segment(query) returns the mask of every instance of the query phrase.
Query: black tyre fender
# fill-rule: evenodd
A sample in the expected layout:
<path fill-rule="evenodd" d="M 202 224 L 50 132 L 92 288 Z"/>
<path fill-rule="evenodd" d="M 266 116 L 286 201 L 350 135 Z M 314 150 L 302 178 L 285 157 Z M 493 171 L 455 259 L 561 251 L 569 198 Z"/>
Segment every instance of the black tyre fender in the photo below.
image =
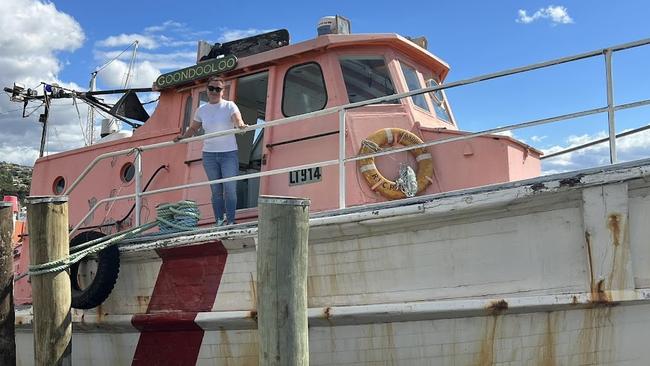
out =
<path fill-rule="evenodd" d="M 72 307 L 79 309 L 89 309 L 97 307 L 106 300 L 112 291 L 117 280 L 119 273 L 120 260 L 119 257 L 119 250 L 117 246 L 111 246 L 97 253 L 97 259 L 98 263 L 97 272 L 93 280 L 88 287 L 82 289 L 78 282 L 79 262 L 70 266 L 70 272 L 72 299 Z M 70 248 L 80 245 L 89 241 L 97 239 L 105 236 L 102 232 L 88 231 L 78 235 L 70 241 Z"/>

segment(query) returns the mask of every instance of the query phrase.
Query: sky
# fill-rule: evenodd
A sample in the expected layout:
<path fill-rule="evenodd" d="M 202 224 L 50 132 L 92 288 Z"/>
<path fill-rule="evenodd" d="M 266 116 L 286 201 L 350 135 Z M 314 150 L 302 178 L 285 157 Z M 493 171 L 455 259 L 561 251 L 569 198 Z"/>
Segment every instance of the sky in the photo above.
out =
<path fill-rule="evenodd" d="M 318 21 L 322 16 L 339 14 L 351 19 L 353 33 L 396 33 L 406 36 L 425 36 L 429 43 L 428 50 L 452 66 L 446 83 L 644 39 L 650 37 L 650 2 L 646 0 L 608 1 L 438 1 L 337 1 L 317 2 L 291 1 L 275 2 L 155 1 L 82 1 L 0 0 L 0 83 L 4 88 L 18 82 L 30 87 L 38 87 L 42 81 L 77 90 L 87 90 L 91 73 L 98 69 L 97 89 L 121 88 L 132 53 L 130 46 L 137 38 L 139 46 L 131 76 L 130 87 L 149 87 L 158 74 L 195 64 L 197 41 L 221 42 L 282 28 L 289 29 L 292 44 L 314 38 Z M 606 106 L 604 57 L 598 57 L 501 79 L 449 89 L 446 93 L 460 129 L 472 132 Z M 44 109 L 29 108 L 30 116 L 22 119 L 22 105 L 10 101 L 5 92 L 0 98 L 0 160 L 32 166 L 38 155 L 41 127 L 37 117 Z M 607 135 L 607 113 L 506 133 L 544 152 L 553 152 Z M 650 45 L 616 53 L 613 57 L 614 101 L 618 104 L 650 99 Z M 55 100 L 50 111 L 47 154 L 83 146 L 88 106 L 68 100 Z M 609 160 L 608 144 L 602 145 L 543 161 L 543 173 L 548 174 L 608 164 Z M 650 157 L 650 133 L 642 133 L 617 140 L 619 162 Z M 617 133 L 650 124 L 650 106 L 616 112 Z M 141 95 L 142 101 L 155 100 L 156 94 Z M 117 60 L 105 65 L 121 53 Z"/>

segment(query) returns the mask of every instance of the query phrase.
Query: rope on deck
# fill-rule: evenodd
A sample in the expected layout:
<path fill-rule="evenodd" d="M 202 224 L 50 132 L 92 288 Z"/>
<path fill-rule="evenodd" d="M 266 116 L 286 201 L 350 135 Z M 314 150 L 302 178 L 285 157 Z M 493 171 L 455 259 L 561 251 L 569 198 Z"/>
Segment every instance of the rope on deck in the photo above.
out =
<path fill-rule="evenodd" d="M 197 230 L 200 213 L 196 202 L 187 200 L 175 203 L 171 203 L 159 205 L 156 209 L 157 217 L 155 221 L 118 233 L 109 235 L 81 244 L 70 249 L 70 256 L 58 260 L 41 264 L 29 266 L 29 276 L 58 272 L 65 270 L 89 255 L 97 253 L 124 240 L 135 237 L 146 231 L 158 226 L 160 230 L 158 234 L 167 234 L 177 232 Z"/>

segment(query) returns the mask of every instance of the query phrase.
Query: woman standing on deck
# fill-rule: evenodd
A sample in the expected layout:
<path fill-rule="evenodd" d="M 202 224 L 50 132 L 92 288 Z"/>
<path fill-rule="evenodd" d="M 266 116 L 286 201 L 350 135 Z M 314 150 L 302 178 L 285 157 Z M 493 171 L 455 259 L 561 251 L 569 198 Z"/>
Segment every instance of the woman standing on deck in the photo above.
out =
<path fill-rule="evenodd" d="M 235 128 L 243 128 L 248 127 L 242 119 L 240 111 L 234 102 L 223 99 L 224 81 L 216 77 L 212 77 L 208 80 L 207 87 L 208 103 L 198 108 L 188 129 L 182 134 L 176 137 L 174 141 L 193 136 L 203 127 L 206 134 Z M 208 180 L 214 180 L 236 176 L 239 171 L 238 149 L 235 134 L 215 137 L 204 140 L 203 151 L 203 164 Z M 211 185 L 212 204 L 217 226 L 235 224 L 235 213 L 237 202 L 237 181 Z M 226 218 L 224 222 L 224 208 L 225 207 Z"/>

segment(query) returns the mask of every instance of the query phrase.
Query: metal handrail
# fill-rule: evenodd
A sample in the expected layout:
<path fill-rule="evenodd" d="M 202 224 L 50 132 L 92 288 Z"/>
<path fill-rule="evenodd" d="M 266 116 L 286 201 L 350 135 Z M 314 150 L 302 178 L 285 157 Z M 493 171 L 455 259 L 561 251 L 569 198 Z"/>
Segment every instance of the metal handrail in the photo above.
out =
<path fill-rule="evenodd" d="M 188 143 L 214 137 L 238 133 L 243 133 L 247 131 L 290 123 L 333 113 L 343 110 L 351 109 L 412 96 L 447 89 L 511 75 L 597 56 L 605 53 L 608 49 L 616 51 L 638 47 L 650 44 L 650 37 L 642 40 L 622 44 L 581 54 L 556 59 L 548 61 L 479 76 L 454 82 L 391 95 L 324 109 L 317 111 L 257 124 L 243 129 L 231 129 L 189 138 L 176 142 L 171 141 L 141 146 L 138 150 L 143 151 L 166 147 L 181 143 Z M 132 153 L 135 147 L 114 152 L 108 153 L 97 156 L 63 194 L 67 196 L 99 161 L 108 158 Z"/>
<path fill-rule="evenodd" d="M 329 108 L 317 111 L 257 124 L 243 129 L 231 129 L 189 138 L 176 142 L 171 141 L 141 146 L 100 155 L 94 159 L 63 194 L 68 195 L 100 160 L 136 152 L 136 193 L 104 199 L 95 204 L 83 219 L 74 227 L 73 232 L 89 217 L 101 203 L 136 197 L 136 211 L 143 196 L 187 188 L 267 176 L 310 167 L 339 165 L 339 208 L 345 208 L 346 195 L 345 188 L 345 163 L 353 161 L 452 142 L 465 140 L 484 135 L 545 124 L 599 113 L 608 112 L 608 119 L 611 163 L 616 163 L 616 140 L 614 112 L 618 110 L 637 107 L 650 104 L 650 99 L 615 106 L 613 100 L 613 87 L 611 67 L 612 52 L 650 44 L 650 38 L 576 55 L 483 75 L 450 83 L 415 90 Z M 345 153 L 345 122 L 346 110 L 383 102 L 475 83 L 592 57 L 605 54 L 607 86 L 607 106 L 563 115 L 520 123 L 435 141 L 346 158 Z M 141 173 L 141 153 L 145 151 L 172 146 L 178 143 L 188 143 L 215 137 L 245 132 L 257 129 L 281 125 L 339 112 L 339 159 L 297 166 L 209 181 L 175 186 L 147 192 L 141 192 L 139 184 Z M 140 224 L 140 214 L 136 213 L 136 225 Z"/>

